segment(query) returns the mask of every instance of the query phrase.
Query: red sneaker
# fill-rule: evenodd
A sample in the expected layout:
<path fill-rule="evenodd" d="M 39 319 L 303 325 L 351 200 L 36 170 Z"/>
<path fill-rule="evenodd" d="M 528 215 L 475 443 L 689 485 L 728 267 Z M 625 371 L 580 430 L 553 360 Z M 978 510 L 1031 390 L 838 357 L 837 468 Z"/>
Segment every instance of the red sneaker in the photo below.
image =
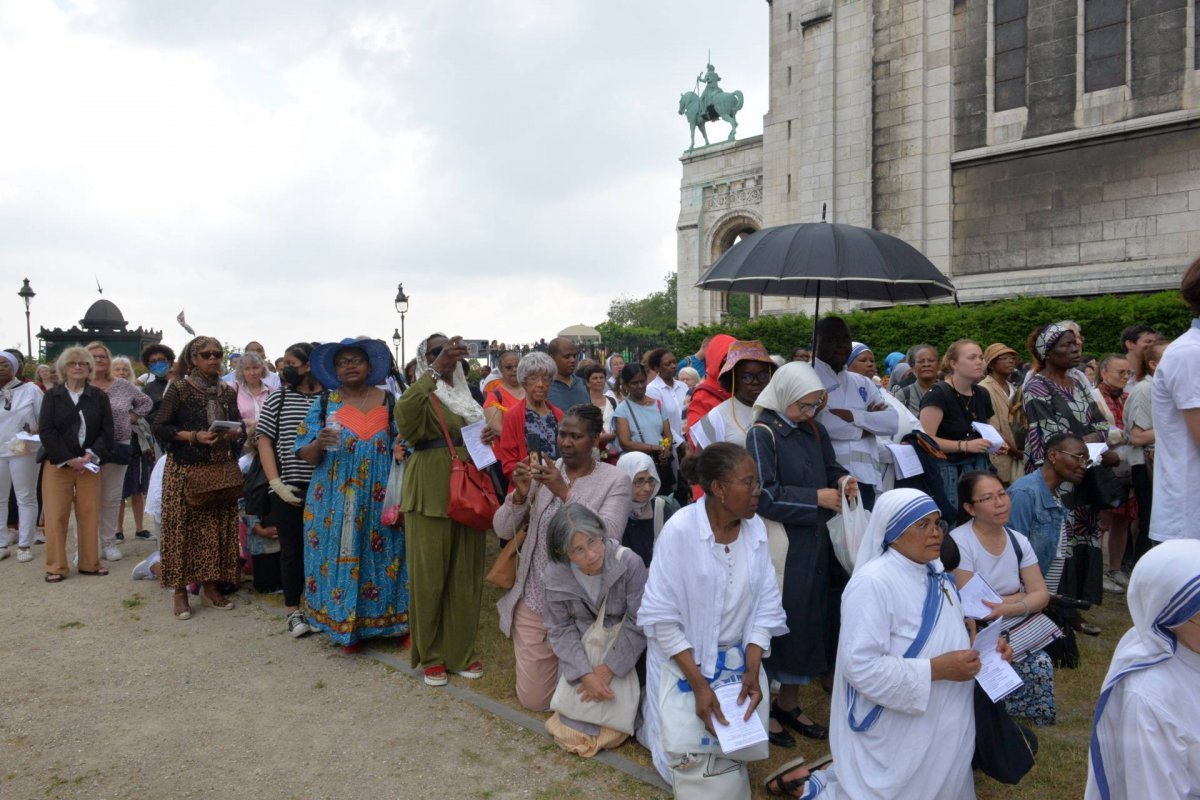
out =
<path fill-rule="evenodd" d="M 448 676 L 445 667 L 440 665 L 429 667 L 424 670 L 424 681 L 426 685 L 436 687 L 445 686 L 448 682 Z"/>
<path fill-rule="evenodd" d="M 454 674 L 464 678 L 473 680 L 482 677 L 483 673 L 483 666 L 481 661 L 477 660 L 472 663 L 462 670 L 454 671 Z"/>
<path fill-rule="evenodd" d="M 360 641 L 349 645 L 343 645 L 341 648 L 343 654 L 349 655 L 360 654 L 364 648 L 364 643 Z"/>

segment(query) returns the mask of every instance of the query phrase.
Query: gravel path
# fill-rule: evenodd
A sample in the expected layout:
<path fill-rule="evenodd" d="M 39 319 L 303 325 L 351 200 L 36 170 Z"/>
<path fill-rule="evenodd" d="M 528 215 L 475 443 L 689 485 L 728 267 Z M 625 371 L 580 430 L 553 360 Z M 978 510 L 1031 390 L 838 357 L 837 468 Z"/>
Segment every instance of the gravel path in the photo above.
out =
<path fill-rule="evenodd" d="M 58 586 L 43 583 L 44 547 L 35 545 L 35 560 L 24 565 L 11 558 L 0 563 L 0 605 L 6 612 L 0 667 L 5 677 L 0 703 L 0 798 L 45 798 L 220 797 L 248 791 L 267 800 L 294 798 L 557 798 L 567 796 L 639 799 L 658 792 L 605 766 L 569 756 L 548 741 L 417 682 L 365 656 L 344 656 L 321 636 L 294 640 L 285 634 L 280 598 L 256 596 L 246 588 L 234 595 L 238 608 L 225 612 L 194 604 L 191 621 L 173 619 L 169 595 L 152 582 L 129 580 L 133 565 L 157 546 L 149 541 L 126 541 L 124 561 L 106 564 L 113 572 L 105 578 L 74 575 Z"/>

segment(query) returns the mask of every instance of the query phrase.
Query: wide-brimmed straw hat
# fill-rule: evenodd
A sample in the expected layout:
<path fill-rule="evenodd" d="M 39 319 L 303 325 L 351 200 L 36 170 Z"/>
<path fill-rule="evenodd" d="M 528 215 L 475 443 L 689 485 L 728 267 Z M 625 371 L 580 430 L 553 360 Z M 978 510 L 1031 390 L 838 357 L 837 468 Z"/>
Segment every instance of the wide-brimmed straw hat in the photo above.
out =
<path fill-rule="evenodd" d="M 339 351 L 349 348 L 356 348 L 362 350 L 368 358 L 369 373 L 365 382 L 369 385 L 380 385 L 386 380 L 391 364 L 391 350 L 382 340 L 364 338 L 347 338 L 340 341 L 321 344 L 313 350 L 310 359 L 311 370 L 318 382 L 326 389 L 335 389 L 341 385 L 336 373 L 335 358 Z"/>

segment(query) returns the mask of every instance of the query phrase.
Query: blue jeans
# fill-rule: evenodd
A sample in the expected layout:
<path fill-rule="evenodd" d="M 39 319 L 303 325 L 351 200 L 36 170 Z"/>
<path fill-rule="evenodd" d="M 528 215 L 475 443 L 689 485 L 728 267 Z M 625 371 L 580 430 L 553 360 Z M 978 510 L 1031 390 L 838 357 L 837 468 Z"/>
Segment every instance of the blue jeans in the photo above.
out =
<path fill-rule="evenodd" d="M 954 508 L 956 515 L 960 507 L 959 502 L 957 485 L 961 476 L 971 471 L 985 471 L 995 473 L 987 454 L 978 454 L 964 461 L 953 463 L 946 461 L 937 461 L 938 477 L 942 482 L 948 503 Z M 953 528 L 956 524 L 956 520 L 947 520 Z"/>

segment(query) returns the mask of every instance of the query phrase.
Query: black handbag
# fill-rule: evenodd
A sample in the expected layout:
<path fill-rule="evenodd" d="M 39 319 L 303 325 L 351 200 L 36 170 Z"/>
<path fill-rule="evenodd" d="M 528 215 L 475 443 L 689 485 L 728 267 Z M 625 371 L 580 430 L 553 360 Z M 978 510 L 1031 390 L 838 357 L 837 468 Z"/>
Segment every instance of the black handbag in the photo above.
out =
<path fill-rule="evenodd" d="M 117 465 L 129 465 L 133 454 L 132 445 L 128 443 L 115 442 L 112 451 L 110 455 L 109 462 Z"/>
<path fill-rule="evenodd" d="M 1080 542 L 1073 546 L 1063 565 L 1063 574 L 1060 584 L 1059 593 L 1064 596 L 1086 600 L 1095 605 L 1103 604 L 1103 558 L 1100 548 L 1086 542 Z"/>
<path fill-rule="evenodd" d="M 1068 508 L 1073 509 L 1081 506 L 1098 510 L 1105 510 L 1117 507 L 1128 497 L 1128 486 L 1123 484 L 1112 468 L 1097 463 L 1087 469 L 1083 482 L 1067 493 L 1063 498 L 1064 505 Z M 1052 406 L 1057 414 L 1068 422 L 1072 433 L 1082 439 L 1089 434 L 1078 419 L 1073 415 L 1060 395 L 1052 390 L 1051 395 Z"/>
<path fill-rule="evenodd" d="M 994 703 L 976 682 L 974 688 L 975 733 L 976 744 L 971 767 L 977 769 L 1000 783 L 1015 785 L 1033 768 L 1038 747 L 1038 740 L 1032 730 L 1015 722 L 1008 714 L 1002 701 Z"/>
<path fill-rule="evenodd" d="M 262 465 L 260 455 L 256 451 L 250 466 L 244 476 L 242 495 L 244 502 L 244 509 L 247 516 L 264 517 L 269 510 L 269 482 Z M 280 393 L 280 402 L 275 415 L 275 435 L 277 440 L 279 436 L 279 425 L 283 407 L 286 397 L 286 386 L 281 386 Z M 276 462 L 278 466 L 277 450 L 272 440 L 272 447 L 276 455 Z"/>

